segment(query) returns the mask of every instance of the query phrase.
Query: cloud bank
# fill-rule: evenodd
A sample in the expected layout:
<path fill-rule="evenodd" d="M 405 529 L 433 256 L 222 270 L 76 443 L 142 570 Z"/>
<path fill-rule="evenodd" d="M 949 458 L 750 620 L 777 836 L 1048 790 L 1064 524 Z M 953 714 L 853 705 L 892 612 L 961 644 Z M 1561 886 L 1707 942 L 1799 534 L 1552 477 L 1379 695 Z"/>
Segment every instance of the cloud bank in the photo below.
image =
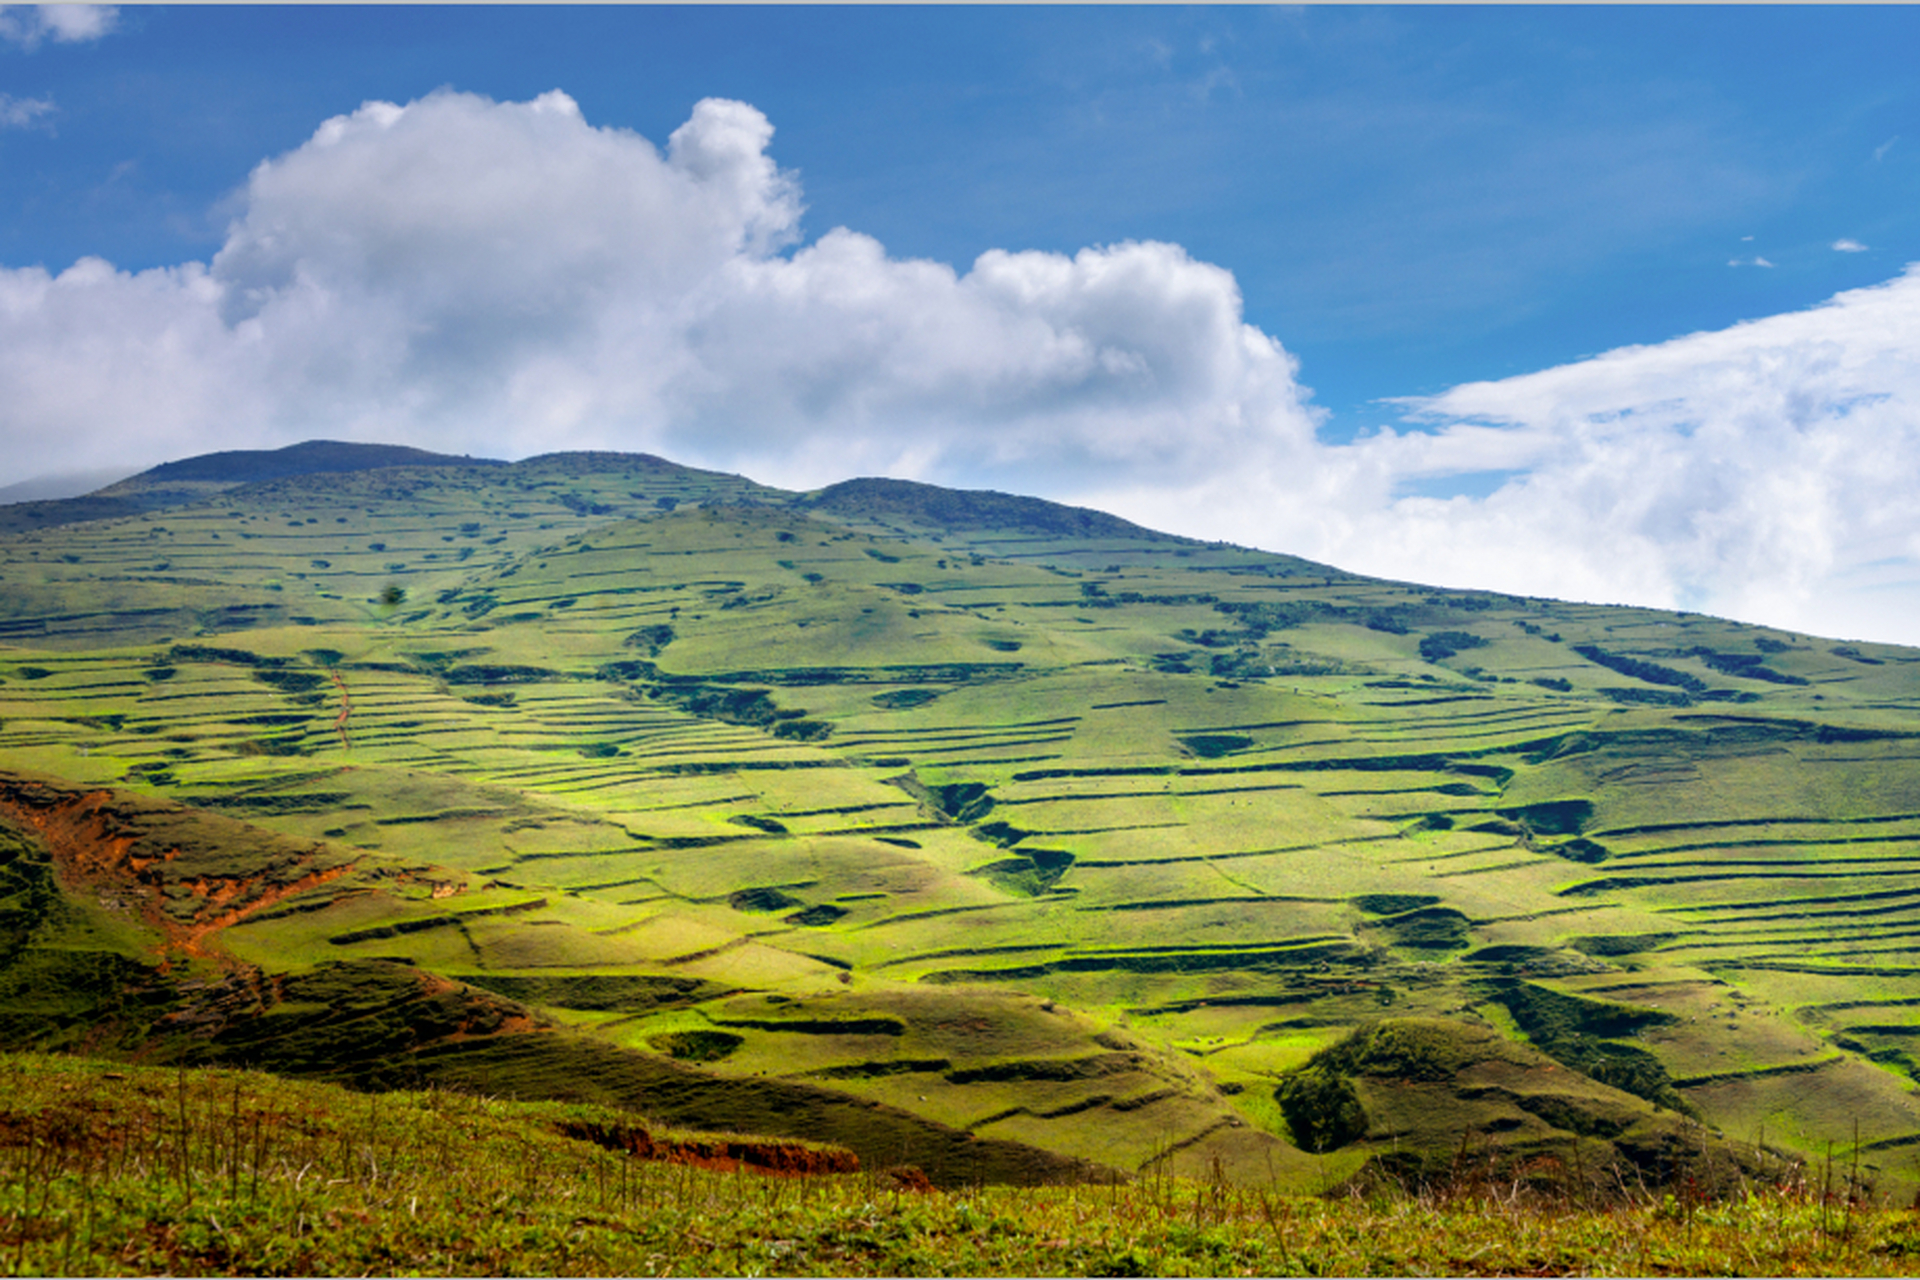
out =
<path fill-rule="evenodd" d="M 1920 642 L 1920 363 L 1920 265 L 1887 284 L 1840 294 L 1820 307 L 1638 347 L 1507 380 L 1464 385 L 1432 398 L 1403 402 L 1404 423 L 1348 445 L 1316 448 L 1310 473 L 1227 473 L 1180 493 L 1143 485 L 1104 495 L 1107 502 L 1169 525 L 1185 510 L 1225 535 L 1285 548 L 1382 576 L 1561 597 L 1698 610 L 1812 633 Z M 1408 492 L 1449 482 L 1485 495 L 1438 498 Z"/>
<path fill-rule="evenodd" d="M 1423 449 L 1460 448 L 1459 466 L 1473 467 L 1476 456 L 1525 471 L 1478 503 L 1397 502 L 1382 514 L 1401 530 L 1443 520 L 1458 555 L 1496 557 L 1526 546 L 1551 547 L 1554 563 L 1525 574 L 1530 590 L 1548 592 L 1555 580 L 1583 584 L 1574 594 L 1652 601 L 1827 633 L 1888 634 L 1920 642 L 1920 430 L 1920 272 L 1918 265 L 1888 284 L 1842 293 L 1820 307 L 1636 348 L 1500 382 L 1466 385 L 1411 407 L 1441 428 L 1430 444 L 1405 435 L 1370 443 L 1392 466 L 1410 470 Z"/>
<path fill-rule="evenodd" d="M 1072 255 L 991 250 L 966 268 L 891 257 L 877 240 L 843 227 L 803 237 L 801 184 L 771 159 L 772 124 L 746 103 L 707 99 L 661 148 L 632 132 L 591 125 L 562 92 L 515 104 L 444 91 L 408 105 L 370 102 L 249 175 L 221 250 L 208 262 L 133 273 L 87 258 L 62 271 L 0 267 L 0 433 L 18 479 L 45 472 L 324 437 L 390 440 L 501 457 L 583 447 L 645 450 L 803 488 L 856 474 L 889 474 L 1088 501 L 1165 528 L 1288 551 L 1406 579 L 1717 611 L 1801 628 L 1920 640 L 1920 616 L 1899 601 L 1920 543 L 1899 498 L 1920 478 L 1911 351 L 1920 329 L 1920 274 L 1841 296 L 1822 307 L 1404 404 L 1398 425 L 1343 446 L 1316 439 L 1317 413 L 1281 343 L 1247 323 L 1232 273 L 1162 242 L 1094 246 Z M 1418 496 L 1455 477 L 1481 477 L 1477 497 Z"/>

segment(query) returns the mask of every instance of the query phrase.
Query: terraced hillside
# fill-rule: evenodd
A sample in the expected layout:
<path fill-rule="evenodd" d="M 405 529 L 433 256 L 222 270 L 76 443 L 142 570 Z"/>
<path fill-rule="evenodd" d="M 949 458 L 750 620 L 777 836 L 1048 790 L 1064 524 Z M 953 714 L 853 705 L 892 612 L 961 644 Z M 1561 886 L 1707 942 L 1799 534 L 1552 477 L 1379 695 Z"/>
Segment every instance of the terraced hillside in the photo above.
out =
<path fill-rule="evenodd" d="M 1428 1176 L 1470 1147 L 1503 1152 L 1517 1170 L 1572 1166 L 1645 1182 L 1841 1152 L 1884 1188 L 1920 1183 L 1920 652 L 1795 635 L 1679 613 L 1567 604 L 1366 579 L 1294 558 L 1181 539 L 1034 500 L 861 480 L 802 496 L 637 455 L 557 455 L 514 464 L 340 455 L 323 472 L 274 454 L 125 484 L 149 510 L 68 507 L 0 519 L 0 873 L 0 1025 L 19 1040 L 277 1066 L 374 1084 L 445 1078 L 503 1091 L 630 1102 L 672 1122 L 817 1138 L 952 1179 L 1100 1177 L 1162 1166 L 1309 1187 L 1362 1172 Z"/>

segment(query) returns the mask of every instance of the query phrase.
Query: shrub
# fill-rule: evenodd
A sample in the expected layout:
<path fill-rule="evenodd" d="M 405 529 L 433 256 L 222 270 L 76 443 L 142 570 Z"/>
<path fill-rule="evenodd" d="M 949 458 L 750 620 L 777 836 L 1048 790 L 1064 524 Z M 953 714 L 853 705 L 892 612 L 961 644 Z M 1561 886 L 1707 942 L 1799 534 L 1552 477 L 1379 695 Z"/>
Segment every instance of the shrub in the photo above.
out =
<path fill-rule="evenodd" d="M 780 890 L 769 887 L 757 887 L 735 892 L 728 897 L 729 905 L 736 910 L 746 912 L 770 912 L 802 905 L 801 900 L 793 897 Z"/>
<path fill-rule="evenodd" d="M 1181 737 L 1179 741 L 1192 754 L 1203 759 L 1214 759 L 1253 746 L 1254 739 L 1242 735 L 1224 734 L 1198 734 Z"/>
<path fill-rule="evenodd" d="M 1368 1124 L 1364 1108 L 1350 1080 L 1325 1068 L 1307 1067 L 1284 1076 L 1275 1090 L 1275 1099 L 1299 1149 L 1317 1154 L 1333 1151 L 1365 1136 Z"/>
<path fill-rule="evenodd" d="M 1419 651 L 1423 660 L 1433 663 L 1438 663 L 1450 658 L 1463 651 L 1485 646 L 1488 642 L 1483 638 L 1471 633 L 1456 631 L 1438 631 L 1425 636 L 1420 642 Z"/>
<path fill-rule="evenodd" d="M 701 1062 L 719 1061 L 731 1055 L 744 1041 L 743 1037 L 727 1032 L 712 1030 L 691 1030 L 648 1037 L 648 1044 L 655 1049 L 677 1060 Z"/>
<path fill-rule="evenodd" d="M 671 626 L 664 624 L 655 624 L 638 629 L 625 637 L 623 644 L 628 647 L 645 648 L 650 656 L 655 656 L 675 639 L 675 632 Z"/>
<path fill-rule="evenodd" d="M 1693 675 L 1657 664 L 1623 655 L 1611 653 L 1591 644 L 1573 645 L 1574 652 L 1590 661 L 1631 677 L 1653 684 L 1671 686 L 1697 693 L 1704 691 L 1706 687 L 1703 681 Z"/>

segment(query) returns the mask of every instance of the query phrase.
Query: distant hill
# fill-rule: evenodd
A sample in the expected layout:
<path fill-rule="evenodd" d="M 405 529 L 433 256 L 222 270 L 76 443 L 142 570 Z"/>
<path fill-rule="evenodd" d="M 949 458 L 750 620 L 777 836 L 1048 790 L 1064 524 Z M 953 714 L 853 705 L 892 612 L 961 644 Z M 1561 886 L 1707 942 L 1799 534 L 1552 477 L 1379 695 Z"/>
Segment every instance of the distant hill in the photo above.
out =
<path fill-rule="evenodd" d="M 183 482 L 208 482 L 234 486 L 293 476 L 404 466 L 505 466 L 497 460 L 440 454 L 406 446 L 315 440 L 271 450 L 244 450 L 222 451 L 165 463 L 99 491 L 102 495 L 119 496 L 172 487 Z"/>
<path fill-rule="evenodd" d="M 1235 556 L 1267 573 L 1284 565 L 1287 571 L 1318 573 L 1330 579 L 1349 577 L 1341 571 L 1296 557 L 1232 548 L 1150 529 L 1099 510 L 988 490 L 958 490 L 919 482 L 882 478 L 857 478 L 792 498 L 794 508 L 865 533 L 889 537 L 929 538 L 941 545 L 1012 560 L 1082 568 L 1150 566 L 1190 557 L 1203 550 Z"/>
<path fill-rule="evenodd" d="M 309 441 L 275 450 L 222 451 L 166 463 L 78 497 L 0 504 L 0 533 L 42 530 L 81 522 L 119 518 L 203 500 L 211 495 L 244 485 L 308 475 L 331 474 L 397 467 L 501 466 L 498 460 L 450 456 L 404 446 L 326 441 Z"/>
<path fill-rule="evenodd" d="M 129 517 L 154 509 L 154 505 L 127 498 L 84 495 L 79 497 L 16 502 L 0 505 L 0 535 L 31 532 L 84 522 Z"/>
<path fill-rule="evenodd" d="M 1191 542 L 1144 528 L 1101 511 L 988 490 L 956 490 L 919 482 L 880 478 L 846 480 L 800 498 L 795 506 L 837 516 L 894 519 L 938 531 L 996 529 L 1066 538 L 1139 538 Z"/>

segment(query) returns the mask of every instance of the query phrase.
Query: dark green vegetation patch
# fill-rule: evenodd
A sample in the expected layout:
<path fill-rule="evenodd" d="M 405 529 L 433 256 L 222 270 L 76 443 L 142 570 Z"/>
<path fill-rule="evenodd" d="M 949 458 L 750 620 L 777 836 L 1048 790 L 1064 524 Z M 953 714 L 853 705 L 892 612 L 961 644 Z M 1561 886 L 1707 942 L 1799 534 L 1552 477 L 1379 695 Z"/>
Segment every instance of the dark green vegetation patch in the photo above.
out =
<path fill-rule="evenodd" d="M 1305 1151 L 1321 1154 L 1349 1145 L 1366 1135 L 1368 1123 L 1364 1107 L 1349 1077 L 1321 1067 L 1309 1067 L 1286 1075 L 1275 1089 L 1275 1097 L 1295 1144 Z"/>

